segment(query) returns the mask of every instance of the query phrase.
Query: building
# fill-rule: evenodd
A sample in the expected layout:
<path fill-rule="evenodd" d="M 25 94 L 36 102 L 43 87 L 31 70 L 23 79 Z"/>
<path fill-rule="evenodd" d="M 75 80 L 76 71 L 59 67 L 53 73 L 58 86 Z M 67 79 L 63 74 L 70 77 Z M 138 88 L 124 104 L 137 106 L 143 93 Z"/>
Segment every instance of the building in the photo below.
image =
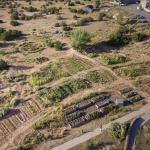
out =
<path fill-rule="evenodd" d="M 116 105 L 119 106 L 124 106 L 124 104 L 125 100 L 123 99 L 116 99 L 115 102 Z"/>

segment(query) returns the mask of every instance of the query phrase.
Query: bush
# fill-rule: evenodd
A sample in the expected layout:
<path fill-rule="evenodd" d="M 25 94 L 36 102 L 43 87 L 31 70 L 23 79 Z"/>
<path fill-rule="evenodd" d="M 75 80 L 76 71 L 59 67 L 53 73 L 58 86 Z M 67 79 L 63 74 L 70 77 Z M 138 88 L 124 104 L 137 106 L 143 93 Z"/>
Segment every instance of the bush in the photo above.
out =
<path fill-rule="evenodd" d="M 19 18 L 19 14 L 16 10 L 15 12 L 12 12 L 11 17 L 12 20 L 18 20 Z"/>
<path fill-rule="evenodd" d="M 111 126 L 110 130 L 110 134 L 116 139 L 120 142 L 125 139 L 127 128 L 128 127 L 124 124 L 117 123 L 113 123 Z"/>
<path fill-rule="evenodd" d="M 132 38 L 134 41 L 139 42 L 144 40 L 146 36 L 145 34 L 137 32 L 135 32 L 134 34 L 133 32 Z"/>
<path fill-rule="evenodd" d="M 1 31 L 0 29 L 0 40 L 7 41 L 13 40 L 21 36 L 22 34 L 22 32 L 17 30 L 10 30 L 6 31 L 6 30 Z"/>
<path fill-rule="evenodd" d="M 88 44 L 86 43 L 90 42 L 91 37 L 89 33 L 83 30 L 79 29 L 77 30 L 73 30 L 75 31 L 71 32 L 71 39 L 73 48 L 77 49 L 75 50 L 83 51 L 83 48 Z"/>
<path fill-rule="evenodd" d="M 103 21 L 103 19 L 106 15 L 106 14 L 102 12 L 103 13 L 99 13 L 98 18 L 99 21 Z"/>
<path fill-rule="evenodd" d="M 15 20 L 11 20 L 10 24 L 13 26 L 18 26 L 19 24 L 20 23 Z"/>
<path fill-rule="evenodd" d="M 8 66 L 7 62 L 6 62 L 2 59 L 0 59 L 0 70 L 4 70 L 8 69 L 9 66 Z"/>
<path fill-rule="evenodd" d="M 121 63 L 124 63 L 128 61 L 129 60 L 126 56 L 113 54 L 114 55 L 103 55 L 102 58 L 103 63 L 109 65 Z"/>
<path fill-rule="evenodd" d="M 79 26 L 83 26 L 87 24 L 88 23 L 93 21 L 93 18 L 89 17 L 85 17 L 87 18 L 83 18 L 77 22 L 78 27 Z"/>
<path fill-rule="evenodd" d="M 8 111 L 9 113 L 9 108 L 0 108 L 0 118 L 5 117 L 3 116 L 7 115 Z"/>

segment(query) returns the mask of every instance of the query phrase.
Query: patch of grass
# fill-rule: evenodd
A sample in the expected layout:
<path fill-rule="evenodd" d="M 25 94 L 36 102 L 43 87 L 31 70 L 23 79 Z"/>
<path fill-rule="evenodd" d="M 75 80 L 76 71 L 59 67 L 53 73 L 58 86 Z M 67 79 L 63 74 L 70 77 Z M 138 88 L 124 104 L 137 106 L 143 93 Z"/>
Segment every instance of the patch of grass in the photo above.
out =
<path fill-rule="evenodd" d="M 149 66 L 150 63 L 148 62 L 140 64 L 133 64 L 128 66 L 116 68 L 115 70 L 116 72 L 119 76 L 123 76 L 131 78 L 135 78 L 135 77 L 143 75 L 147 75 L 150 74 L 150 70 L 148 66 Z"/>
<path fill-rule="evenodd" d="M 122 63 L 125 63 L 129 60 L 126 56 L 114 54 L 110 54 L 112 55 L 102 55 L 101 58 L 102 63 L 107 64 L 105 65 L 110 65 Z"/>
<path fill-rule="evenodd" d="M 89 69 L 93 66 L 90 64 L 89 63 L 89 62 L 79 59 L 75 57 L 73 57 L 71 58 L 65 59 L 63 62 L 64 67 L 72 74 L 85 70 Z"/>
<path fill-rule="evenodd" d="M 115 78 L 109 71 L 105 70 L 99 70 L 101 71 L 96 70 L 94 71 L 92 71 L 86 74 L 86 79 L 92 82 L 97 83 L 103 83 L 101 84 L 109 83 L 115 80 Z"/>

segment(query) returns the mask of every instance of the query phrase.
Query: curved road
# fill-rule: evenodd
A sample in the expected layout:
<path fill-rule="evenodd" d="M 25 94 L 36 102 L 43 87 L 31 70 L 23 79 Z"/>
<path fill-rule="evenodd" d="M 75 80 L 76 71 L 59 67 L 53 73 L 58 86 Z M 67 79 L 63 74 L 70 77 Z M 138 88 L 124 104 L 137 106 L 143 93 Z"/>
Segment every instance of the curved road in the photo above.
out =
<path fill-rule="evenodd" d="M 142 115 L 142 117 L 143 115 L 145 120 L 150 119 L 150 104 L 147 104 L 137 111 L 132 112 L 122 117 L 117 119 L 114 121 L 109 123 L 102 126 L 102 129 L 98 128 L 97 128 L 90 132 L 84 134 L 69 141 L 65 143 L 55 147 L 50 150 L 67 150 L 76 146 L 96 136 L 101 134 L 103 130 L 105 130 L 110 127 L 111 123 L 117 122 L 124 123 L 132 119 Z"/>
<path fill-rule="evenodd" d="M 138 133 L 138 131 L 143 123 L 149 120 L 150 118 L 150 112 L 147 113 L 141 117 L 137 118 L 133 124 L 130 131 L 129 136 L 129 140 L 126 150 L 133 150 L 134 142 L 135 144 L 136 137 Z"/>

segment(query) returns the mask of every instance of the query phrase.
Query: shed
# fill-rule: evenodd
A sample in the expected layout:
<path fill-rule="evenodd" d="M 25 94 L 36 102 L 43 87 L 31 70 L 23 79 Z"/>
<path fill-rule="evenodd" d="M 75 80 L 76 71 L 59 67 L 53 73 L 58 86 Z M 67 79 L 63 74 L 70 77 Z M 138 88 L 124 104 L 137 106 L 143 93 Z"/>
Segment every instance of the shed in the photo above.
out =
<path fill-rule="evenodd" d="M 87 5 L 81 9 L 83 10 L 83 11 L 87 13 L 92 13 L 94 8 L 93 5 Z"/>
<path fill-rule="evenodd" d="M 115 102 L 116 105 L 119 106 L 124 106 L 124 104 L 125 100 L 123 99 L 116 99 Z"/>

